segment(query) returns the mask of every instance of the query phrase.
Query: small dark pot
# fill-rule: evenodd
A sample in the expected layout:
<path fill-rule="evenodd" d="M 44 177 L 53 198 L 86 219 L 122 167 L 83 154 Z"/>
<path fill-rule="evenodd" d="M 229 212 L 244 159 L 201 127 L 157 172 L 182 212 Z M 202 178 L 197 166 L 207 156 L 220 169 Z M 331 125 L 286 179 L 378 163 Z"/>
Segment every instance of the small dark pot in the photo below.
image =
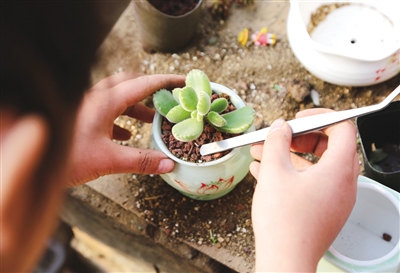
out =
<path fill-rule="evenodd" d="M 188 45 L 190 41 L 194 38 L 199 20 L 201 9 L 202 0 L 200 0 L 196 7 L 188 13 L 178 16 L 173 16 L 165 14 L 155 8 L 147 0 L 141 1 L 133 1 L 135 13 L 135 19 L 137 23 L 141 38 L 142 46 L 145 51 L 150 53 L 157 52 L 168 52 L 172 53 L 177 51 Z"/>
<path fill-rule="evenodd" d="M 372 143 L 374 143 L 377 149 L 384 147 L 387 144 L 400 146 L 400 101 L 395 101 L 383 110 L 357 118 L 356 122 L 361 143 L 365 171 L 365 175 L 378 182 L 396 191 L 400 192 L 400 155 L 396 154 L 391 157 L 391 162 L 395 167 L 388 171 L 383 170 L 379 170 L 370 163 L 372 148 Z"/>

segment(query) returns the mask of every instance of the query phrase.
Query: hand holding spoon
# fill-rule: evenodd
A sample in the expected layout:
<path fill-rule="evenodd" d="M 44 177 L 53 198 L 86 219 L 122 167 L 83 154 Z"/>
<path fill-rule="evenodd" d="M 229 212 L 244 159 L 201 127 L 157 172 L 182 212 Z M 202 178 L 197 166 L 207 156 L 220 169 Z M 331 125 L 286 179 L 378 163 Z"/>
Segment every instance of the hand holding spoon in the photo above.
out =
<path fill-rule="evenodd" d="M 320 114 L 287 121 L 292 130 L 293 136 L 295 136 L 318 130 L 343 121 L 353 118 L 361 116 L 381 110 L 385 107 L 400 94 L 400 85 L 395 90 L 390 93 L 383 101 L 378 104 L 355 109 L 345 110 L 336 112 Z M 201 145 L 200 152 L 201 155 L 206 155 L 231 149 L 255 143 L 264 141 L 269 131 L 269 127 L 250 133 L 216 142 Z"/>

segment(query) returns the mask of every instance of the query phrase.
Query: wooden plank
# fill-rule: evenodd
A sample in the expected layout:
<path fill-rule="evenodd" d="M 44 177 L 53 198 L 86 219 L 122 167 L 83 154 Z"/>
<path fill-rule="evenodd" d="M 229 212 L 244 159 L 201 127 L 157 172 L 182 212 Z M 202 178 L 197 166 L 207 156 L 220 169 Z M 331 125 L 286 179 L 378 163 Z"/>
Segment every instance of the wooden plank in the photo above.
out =
<path fill-rule="evenodd" d="M 203 254 L 181 242 L 169 237 L 164 233 L 160 232 L 150 223 L 132 213 L 85 185 L 73 188 L 68 191 L 66 202 L 61 214 L 61 219 L 69 225 L 76 227 L 108 245 L 125 253 L 131 256 L 142 259 L 154 265 L 156 272 L 202 272 L 206 273 L 217 272 L 235 272 L 227 267 L 217 262 L 208 256 Z"/>
<path fill-rule="evenodd" d="M 141 217 L 136 207 L 136 198 L 135 196 L 126 185 L 127 175 L 122 174 L 112 175 L 104 176 L 94 181 L 88 183 L 86 185 L 119 205 L 125 209 Z M 201 245 L 188 241 L 181 241 L 194 250 L 199 251 L 221 263 L 239 272 L 248 272 L 252 270 L 253 265 L 246 262 L 244 258 L 242 257 L 233 256 L 229 251 L 223 248 L 218 248 L 214 246 Z"/>

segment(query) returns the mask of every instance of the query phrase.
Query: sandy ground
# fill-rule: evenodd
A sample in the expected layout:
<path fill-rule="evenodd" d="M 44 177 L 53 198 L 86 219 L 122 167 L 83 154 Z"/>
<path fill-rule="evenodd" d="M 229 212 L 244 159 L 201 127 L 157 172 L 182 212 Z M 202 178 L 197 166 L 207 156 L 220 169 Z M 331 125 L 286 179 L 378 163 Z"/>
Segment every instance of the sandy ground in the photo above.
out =
<path fill-rule="evenodd" d="M 309 108 L 322 107 L 339 110 L 361 107 L 379 102 L 393 89 L 400 84 L 399 75 L 386 82 L 374 86 L 364 87 L 339 86 L 327 83 L 309 73 L 294 56 L 286 35 L 286 19 L 290 4 L 286 1 L 256 1 L 255 4 L 244 8 L 232 7 L 230 17 L 225 21 L 214 21 L 203 7 L 202 19 L 195 40 L 182 51 L 169 54 L 148 54 L 141 49 L 133 15 L 129 6 L 125 13 L 124 22 L 119 22 L 120 29 L 114 29 L 103 45 L 100 62 L 93 73 L 93 82 L 110 75 L 123 71 L 135 71 L 146 74 L 167 73 L 187 74 L 193 68 L 201 69 L 208 75 L 211 81 L 220 83 L 236 90 L 241 97 L 257 111 L 255 123 L 257 129 L 269 126 L 276 118 L 292 119 L 298 111 Z M 147 176 L 127 176 L 127 189 L 138 192 L 138 198 L 143 195 L 143 199 L 140 203 L 140 210 L 152 216 L 147 219 L 165 230 L 169 223 L 179 226 L 179 233 L 171 231 L 173 236 L 197 243 L 213 245 L 219 248 L 227 248 L 236 256 L 243 256 L 251 264 L 254 260 L 254 239 L 252 231 L 250 211 L 254 180 L 250 175 L 230 194 L 222 199 L 208 202 L 198 202 L 184 198 L 158 178 Z M 251 32 L 259 29 L 268 26 L 270 32 L 275 33 L 278 40 L 275 46 L 259 47 L 252 45 L 243 48 L 237 41 L 237 35 L 244 27 L 249 28 Z M 150 125 L 126 118 L 120 118 L 117 123 L 132 131 L 133 135 L 130 140 L 121 144 L 148 148 Z M 300 101 L 295 99 L 289 88 L 295 82 L 301 82 L 318 93 L 321 105 L 315 105 L 309 95 Z M 151 204 L 145 200 L 145 196 L 160 196 L 165 196 L 158 202 Z M 210 223 L 208 216 L 211 211 L 218 214 L 220 222 Z M 209 229 L 215 234 L 216 242 L 210 240 Z M 359 150 L 360 163 L 362 166 L 362 158 Z M 143 102 L 151 105 L 150 99 Z M 196 209 L 196 214 L 190 213 Z M 162 214 L 157 213 L 162 210 Z"/>

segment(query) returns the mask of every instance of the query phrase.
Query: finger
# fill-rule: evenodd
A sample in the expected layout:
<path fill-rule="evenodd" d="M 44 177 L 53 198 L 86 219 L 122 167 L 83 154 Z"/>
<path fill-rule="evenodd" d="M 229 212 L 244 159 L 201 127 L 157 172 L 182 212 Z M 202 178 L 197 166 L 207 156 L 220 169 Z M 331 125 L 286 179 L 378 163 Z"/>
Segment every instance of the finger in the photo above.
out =
<path fill-rule="evenodd" d="M 252 157 L 256 160 L 261 161 L 262 159 L 263 148 L 263 144 L 253 144 L 250 148 L 250 153 Z"/>
<path fill-rule="evenodd" d="M 278 119 L 271 124 L 270 130 L 266 139 L 264 143 L 264 147 L 262 157 L 262 165 L 268 167 L 273 166 L 275 167 L 280 166 L 284 166 L 288 167 L 291 163 L 290 156 L 290 145 L 292 137 L 292 132 L 290 127 L 283 119 Z"/>
<path fill-rule="evenodd" d="M 292 164 L 297 171 L 299 171 L 304 170 L 313 165 L 314 164 L 304 158 L 298 155 L 291 153 L 291 158 Z"/>
<path fill-rule="evenodd" d="M 151 123 L 154 117 L 155 111 L 152 109 L 142 104 L 138 103 L 136 104 L 131 106 L 126 109 L 123 114 L 142 121 L 147 123 Z"/>
<path fill-rule="evenodd" d="M 317 173 L 320 176 L 335 177 L 334 181 L 328 178 L 325 182 L 324 187 L 332 192 L 336 190 L 338 198 L 346 198 L 346 200 L 342 200 L 350 206 L 354 206 L 357 184 L 357 178 L 359 174 L 359 168 L 356 144 L 356 131 L 350 122 L 343 122 L 330 128 L 329 137 L 328 148 L 317 164 L 319 167 L 312 170 Z"/>
<path fill-rule="evenodd" d="M 319 157 L 321 157 L 324 152 L 327 148 L 328 137 L 323 133 L 325 131 L 319 131 L 317 132 L 313 132 L 303 135 L 298 136 L 293 138 L 291 147 L 292 151 L 304 153 L 312 153 Z M 301 111 L 296 114 L 296 119 L 309 116 L 331 112 L 335 112 L 333 110 L 325 108 L 314 108 L 312 109 L 308 109 Z"/>
<path fill-rule="evenodd" d="M 174 168 L 174 162 L 170 159 L 163 153 L 155 150 L 134 148 L 120 145 L 113 143 L 114 147 L 110 156 L 112 158 L 113 166 L 112 173 L 126 173 L 149 174 L 159 174 L 171 172 Z"/>
<path fill-rule="evenodd" d="M 304 117 L 313 115 L 326 113 L 330 112 L 334 112 L 335 111 L 327 108 L 312 108 L 310 109 L 306 109 L 298 112 L 295 117 L 296 119 Z"/>
<path fill-rule="evenodd" d="M 132 80 L 128 80 L 121 83 L 117 85 L 113 88 L 116 96 L 121 104 L 125 104 L 124 109 L 141 101 L 160 89 L 164 88 L 170 90 L 177 87 L 183 87 L 185 84 L 185 77 L 178 75 L 170 75 L 157 74 L 155 75 L 150 75 L 142 76 Z"/>
<path fill-rule="evenodd" d="M 130 131 L 123 128 L 115 124 L 113 126 L 113 139 L 118 140 L 126 140 L 130 139 L 132 135 Z"/>
<path fill-rule="evenodd" d="M 297 136 L 292 139 L 291 150 L 296 152 L 305 153 L 312 153 L 319 157 L 321 157 L 324 152 L 327 148 L 328 139 L 327 135 L 322 132 L 313 132 L 303 135 Z"/>
<path fill-rule="evenodd" d="M 125 81 L 136 78 L 142 75 L 143 74 L 132 72 L 122 72 L 108 77 L 101 80 L 91 88 L 92 90 L 107 89 L 111 88 Z"/>
<path fill-rule="evenodd" d="M 255 161 L 251 162 L 251 163 L 249 167 L 250 172 L 256 180 L 258 180 L 258 176 L 260 167 L 260 163 L 256 161 Z"/>
<path fill-rule="evenodd" d="M 346 122 L 342 122 L 335 125 L 327 128 L 323 130 L 325 134 L 329 137 L 328 142 L 328 146 L 326 151 L 322 156 L 320 161 L 327 162 L 327 164 L 339 160 L 343 163 L 340 165 L 346 164 L 351 167 L 353 167 L 353 163 L 357 148 L 356 139 L 357 132 L 355 126 L 351 122 L 347 121 Z"/>

